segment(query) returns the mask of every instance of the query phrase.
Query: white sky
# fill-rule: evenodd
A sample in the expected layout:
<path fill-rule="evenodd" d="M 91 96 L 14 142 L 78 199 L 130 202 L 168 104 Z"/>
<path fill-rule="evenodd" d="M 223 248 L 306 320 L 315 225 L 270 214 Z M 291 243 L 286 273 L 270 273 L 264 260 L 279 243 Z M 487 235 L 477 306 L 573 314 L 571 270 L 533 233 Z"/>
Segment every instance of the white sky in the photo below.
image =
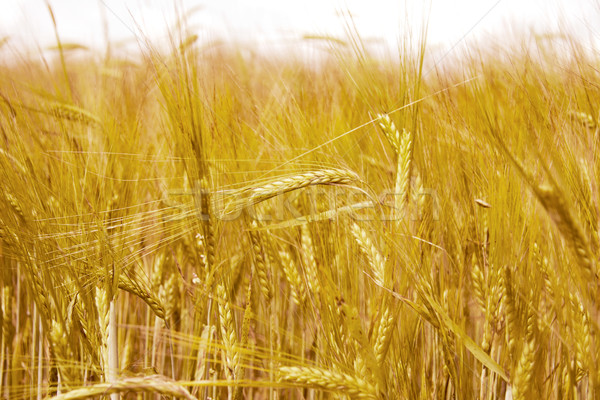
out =
<path fill-rule="evenodd" d="M 128 41 L 135 44 L 135 35 L 140 33 L 153 41 L 164 39 L 169 26 L 174 26 L 176 4 L 180 11 L 196 9 L 190 18 L 188 26 L 203 39 L 236 40 L 272 50 L 297 45 L 304 34 L 343 37 L 349 22 L 354 26 L 363 40 L 385 43 L 393 47 L 406 38 L 406 32 L 411 30 L 417 35 L 425 19 L 429 16 L 428 43 L 449 48 L 465 39 L 484 39 L 492 32 L 500 36 L 516 28 L 555 32 L 560 28 L 576 32 L 585 44 L 600 41 L 600 2 L 592 0 L 411 0 L 306 0 L 300 1 L 267 0 L 48 0 L 54 10 L 62 42 L 77 43 L 100 49 L 104 49 L 103 17 L 107 24 L 111 42 Z M 55 42 L 52 24 L 45 0 L 0 0 L 0 38 L 10 36 L 9 46 L 14 49 L 52 46 Z"/>

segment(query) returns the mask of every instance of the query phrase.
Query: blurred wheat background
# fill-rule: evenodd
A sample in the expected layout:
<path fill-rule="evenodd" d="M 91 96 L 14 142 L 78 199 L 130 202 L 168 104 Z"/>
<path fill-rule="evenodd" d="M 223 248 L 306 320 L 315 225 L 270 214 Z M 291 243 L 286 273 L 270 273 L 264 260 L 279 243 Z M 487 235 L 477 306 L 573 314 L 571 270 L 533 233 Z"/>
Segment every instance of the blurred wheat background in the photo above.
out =
<path fill-rule="evenodd" d="M 7 399 L 159 398 L 216 399 L 600 399 L 600 303 L 598 214 L 600 77 L 598 51 L 567 32 L 485 40 L 446 57 L 443 65 L 431 59 L 425 30 L 400 44 L 394 57 L 377 57 L 349 22 L 346 37 L 307 35 L 302 39 L 326 49 L 309 63 L 297 55 L 253 52 L 239 46 L 203 41 L 187 28 L 185 12 L 170 29 L 166 46 L 141 41 L 136 56 L 98 55 L 78 43 L 62 41 L 57 31 L 55 45 L 42 60 L 22 55 L 0 65 L 0 396 Z M 1 45 L 15 56 L 8 37 Z"/>

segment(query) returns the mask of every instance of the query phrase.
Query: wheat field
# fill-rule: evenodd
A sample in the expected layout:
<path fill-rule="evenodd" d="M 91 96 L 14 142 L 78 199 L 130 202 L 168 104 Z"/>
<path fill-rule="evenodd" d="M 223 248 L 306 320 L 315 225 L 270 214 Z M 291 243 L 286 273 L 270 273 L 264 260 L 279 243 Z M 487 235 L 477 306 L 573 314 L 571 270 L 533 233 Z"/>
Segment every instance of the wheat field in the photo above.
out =
<path fill-rule="evenodd" d="M 161 399 L 600 399 L 598 180 L 600 176 L 599 57 L 567 36 L 475 46 L 442 67 L 427 61 L 427 44 L 403 48 L 396 60 L 375 59 L 357 40 L 348 45 L 322 38 L 329 54 L 309 64 L 293 57 L 273 57 L 202 43 L 182 30 L 174 33 L 168 51 L 143 44 L 138 57 L 93 56 L 72 44 L 60 43 L 47 63 L 24 58 L 0 66 L 0 396 L 7 399 Z"/>

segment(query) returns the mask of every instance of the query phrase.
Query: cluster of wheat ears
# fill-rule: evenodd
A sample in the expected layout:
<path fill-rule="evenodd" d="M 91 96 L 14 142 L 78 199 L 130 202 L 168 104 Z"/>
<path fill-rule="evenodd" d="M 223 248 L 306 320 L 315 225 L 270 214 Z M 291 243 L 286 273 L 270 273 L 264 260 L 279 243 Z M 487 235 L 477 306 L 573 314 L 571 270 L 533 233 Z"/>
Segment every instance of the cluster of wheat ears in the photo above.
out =
<path fill-rule="evenodd" d="M 80 47 L 58 43 L 56 61 L 36 62 L 24 58 L 0 67 L 0 396 L 9 399 L 153 398 L 220 399 L 463 399 L 600 398 L 600 302 L 598 215 L 600 73 L 597 58 L 566 38 L 500 47 L 489 44 L 441 67 L 429 65 L 425 45 L 403 49 L 400 61 L 375 60 L 358 41 L 344 47 L 342 41 L 322 43 L 329 53 L 316 63 L 255 55 L 196 43 L 194 38 L 174 42 L 171 52 L 146 47 L 136 59 L 88 56 Z"/>

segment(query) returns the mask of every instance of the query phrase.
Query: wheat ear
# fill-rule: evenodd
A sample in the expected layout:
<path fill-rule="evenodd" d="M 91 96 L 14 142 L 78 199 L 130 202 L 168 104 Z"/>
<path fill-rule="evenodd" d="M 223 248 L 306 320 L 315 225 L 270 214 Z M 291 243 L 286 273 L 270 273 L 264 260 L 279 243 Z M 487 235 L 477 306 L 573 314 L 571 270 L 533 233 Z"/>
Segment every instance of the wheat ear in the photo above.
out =
<path fill-rule="evenodd" d="M 142 287 L 135 279 L 120 274 L 119 277 L 118 288 L 125 291 L 130 293 L 140 298 L 150 307 L 158 318 L 165 319 L 166 315 L 164 307 L 158 297 Z"/>
<path fill-rule="evenodd" d="M 108 369 L 109 362 L 108 361 L 108 339 L 109 317 L 109 305 L 106 287 L 96 287 L 95 294 L 95 300 L 98 317 L 98 322 L 100 341 L 100 345 L 98 350 L 99 354 L 99 358 L 101 361 L 101 366 L 105 381 Z"/>
<path fill-rule="evenodd" d="M 246 295 L 246 303 L 241 330 L 240 345 L 240 350 L 247 347 L 249 340 L 249 333 L 254 316 L 252 308 L 252 293 L 253 275 L 251 274 L 248 280 L 248 285 Z M 233 364 L 237 366 L 235 374 L 238 380 L 243 380 L 245 373 L 244 363 L 241 362 L 241 351 L 237 351 L 235 355 Z M 241 400 L 243 396 L 243 386 L 237 385 L 234 391 L 233 400 Z"/>
<path fill-rule="evenodd" d="M 235 374 L 237 367 L 234 363 L 237 344 L 237 337 L 235 329 L 235 323 L 232 310 L 228 299 L 227 292 L 223 284 L 217 284 L 218 307 L 220 324 L 224 358 L 224 366 L 225 374 L 229 380 L 233 380 L 237 378 Z"/>
<path fill-rule="evenodd" d="M 516 299 L 514 291 L 512 274 L 509 267 L 505 266 L 503 269 L 504 278 L 501 280 L 504 287 L 503 306 L 505 314 L 506 324 L 505 330 L 509 356 L 512 360 L 515 356 L 515 349 L 517 342 L 516 340 L 519 334 L 519 323 L 517 309 Z"/>
<path fill-rule="evenodd" d="M 539 186 L 534 188 L 535 193 L 542 204 L 561 233 L 573 248 L 578 259 L 585 272 L 583 277 L 586 281 L 596 273 L 595 268 L 595 262 L 590 250 L 589 242 L 584 234 L 580 223 L 567 204 L 564 195 L 553 187 L 547 186 Z"/>
<path fill-rule="evenodd" d="M 385 114 L 378 114 L 379 124 L 382 129 L 382 131 L 395 151 L 396 155 L 400 153 L 400 143 L 401 141 L 400 134 L 396 127 L 394 123 L 391 119 L 389 115 Z"/>
<path fill-rule="evenodd" d="M 369 375 L 376 384 L 376 388 L 379 389 L 384 388 L 385 382 L 383 371 L 380 367 L 373 347 L 369 342 L 364 330 L 362 324 L 357 308 L 346 303 L 342 303 L 340 308 L 347 328 L 350 335 L 355 341 L 358 346 L 358 353 L 364 362 L 364 366 L 367 372 L 365 376 Z"/>
<path fill-rule="evenodd" d="M 249 200 L 250 204 L 255 204 L 285 193 L 310 186 L 317 185 L 340 184 L 340 185 L 349 184 L 360 179 L 358 175 L 351 171 L 339 169 L 326 169 L 322 170 L 311 171 L 285 178 L 278 178 L 264 185 L 254 188 L 242 190 L 242 194 L 248 194 L 250 198 Z"/>
<path fill-rule="evenodd" d="M 314 298 L 317 309 L 320 309 L 321 303 L 321 288 L 313 243 L 308 225 L 301 225 L 301 243 L 302 253 L 305 269 L 306 281 L 306 285 Z"/>
<path fill-rule="evenodd" d="M 273 291 L 268 269 L 267 261 L 262 241 L 258 231 L 256 230 L 258 226 L 256 221 L 252 221 L 250 230 L 248 231 L 252 245 L 252 253 L 254 257 L 255 265 L 260 288 L 265 298 L 267 303 L 269 303 L 272 297 Z"/>
<path fill-rule="evenodd" d="M 70 349 L 68 339 L 68 328 L 64 322 L 65 321 L 60 322 L 52 319 L 49 337 L 55 358 L 60 376 L 60 387 L 64 386 L 68 388 L 73 382 L 73 378 L 71 368 L 67 365 L 71 359 Z"/>
<path fill-rule="evenodd" d="M 379 397 L 376 388 L 368 382 L 356 377 L 351 376 L 347 374 L 314 367 L 280 367 L 279 372 L 282 380 L 309 386 L 315 388 L 337 392 L 363 399 L 375 399 Z"/>
<path fill-rule="evenodd" d="M 381 286 L 385 287 L 386 283 L 385 262 L 384 258 L 376 247 L 366 231 L 360 227 L 357 223 L 353 223 L 351 227 L 351 232 L 363 253 L 367 258 L 376 283 Z"/>
<path fill-rule="evenodd" d="M 523 348 L 513 379 L 513 398 L 516 400 L 527 399 L 527 393 L 531 387 L 531 383 L 535 362 L 536 345 L 534 332 L 535 318 L 534 313 L 529 313 L 527 323 L 527 329 L 526 342 Z"/>
<path fill-rule="evenodd" d="M 286 278 L 290 286 L 293 300 L 298 306 L 302 305 L 306 299 L 306 291 L 304 283 L 301 278 L 298 272 L 296 265 L 292 259 L 291 254 L 287 251 L 280 251 L 279 254 L 282 264 L 283 271 Z"/>
<path fill-rule="evenodd" d="M 101 123 L 100 119 L 96 116 L 88 111 L 76 106 L 63 103 L 52 103 L 48 108 L 48 113 L 60 119 L 64 119 L 85 124 L 86 125 L 94 125 L 99 126 Z"/>
<path fill-rule="evenodd" d="M 412 163 L 412 134 L 403 129 L 401 134 L 388 115 L 381 115 L 380 113 L 379 118 L 382 129 L 388 140 L 394 149 L 397 156 L 397 165 L 394 196 L 395 201 L 394 205 L 397 219 L 407 216 L 408 209 L 410 198 L 410 182 Z"/>

